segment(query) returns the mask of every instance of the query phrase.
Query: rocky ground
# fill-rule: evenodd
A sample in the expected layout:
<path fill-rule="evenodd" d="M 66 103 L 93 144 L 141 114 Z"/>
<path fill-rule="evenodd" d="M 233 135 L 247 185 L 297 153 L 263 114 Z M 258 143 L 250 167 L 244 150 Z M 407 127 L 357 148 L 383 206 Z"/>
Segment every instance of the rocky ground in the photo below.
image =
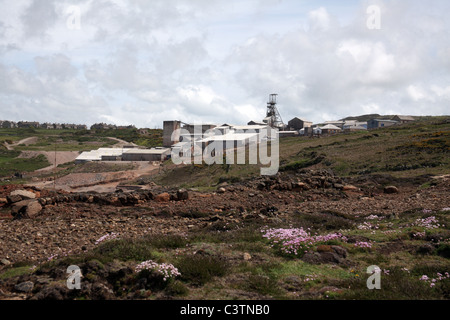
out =
<path fill-rule="evenodd" d="M 325 170 L 306 170 L 290 174 L 280 174 L 274 177 L 261 177 L 250 181 L 234 184 L 222 183 L 215 192 L 199 192 L 195 190 L 168 190 L 154 185 L 135 190 L 118 190 L 108 193 L 85 192 L 81 193 L 55 192 L 32 187 L 4 186 L 0 189 L 0 272 L 11 265 L 25 262 L 39 265 L 55 258 L 87 252 L 95 248 L 97 240 L 108 234 L 117 234 L 124 238 L 136 238 L 146 234 L 186 234 L 201 228 L 216 225 L 238 224 L 249 219 L 257 220 L 261 223 L 289 223 L 294 215 L 323 212 L 333 212 L 341 216 L 365 217 L 371 215 L 394 217 L 409 210 L 440 210 L 450 207 L 450 181 L 449 177 L 427 178 L 431 187 L 421 188 L 415 183 L 400 183 L 388 186 L 375 179 L 353 181 L 342 179 Z M 31 289 L 17 287 L 0 283 L 0 298 L 7 299 L 18 298 L 25 299 L 31 296 Z M 44 285 L 47 280 L 39 278 Z M 104 294 L 109 290 L 100 290 Z"/>

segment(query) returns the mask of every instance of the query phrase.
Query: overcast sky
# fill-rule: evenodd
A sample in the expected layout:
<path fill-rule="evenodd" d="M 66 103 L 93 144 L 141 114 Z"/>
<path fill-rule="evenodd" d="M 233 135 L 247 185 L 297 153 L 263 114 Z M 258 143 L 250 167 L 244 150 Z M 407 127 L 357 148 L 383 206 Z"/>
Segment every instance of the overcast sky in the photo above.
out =
<path fill-rule="evenodd" d="M 80 0 L 18 0 L 12 1 L 0 0 L 0 120 L 76 123 L 91 125 L 97 121 L 122 125 L 133 124 L 139 127 L 162 127 L 163 120 L 180 120 L 187 122 L 246 124 L 250 120 L 261 121 L 265 116 L 267 102 L 271 93 L 278 93 L 278 108 L 285 123 L 295 116 L 317 122 L 370 113 L 418 115 L 435 115 L 450 114 L 450 0 L 347 0 L 343 1 L 281 0 Z"/>

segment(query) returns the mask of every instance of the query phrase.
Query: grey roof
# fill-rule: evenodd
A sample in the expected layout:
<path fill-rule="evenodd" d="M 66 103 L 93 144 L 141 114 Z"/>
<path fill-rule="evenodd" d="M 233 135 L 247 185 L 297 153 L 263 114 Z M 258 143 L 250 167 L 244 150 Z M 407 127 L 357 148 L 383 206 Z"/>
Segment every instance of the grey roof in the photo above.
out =
<path fill-rule="evenodd" d="M 399 115 L 394 116 L 397 117 L 401 120 L 412 121 L 416 120 L 411 116 Z"/>
<path fill-rule="evenodd" d="M 322 130 L 342 130 L 342 129 L 336 126 L 331 124 L 328 124 L 320 128 Z"/>

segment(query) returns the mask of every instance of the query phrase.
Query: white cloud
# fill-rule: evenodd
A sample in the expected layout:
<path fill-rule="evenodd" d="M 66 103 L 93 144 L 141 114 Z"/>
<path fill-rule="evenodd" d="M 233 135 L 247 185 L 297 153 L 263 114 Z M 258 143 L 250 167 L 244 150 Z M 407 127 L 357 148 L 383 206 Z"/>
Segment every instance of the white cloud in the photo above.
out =
<path fill-rule="evenodd" d="M 445 15 L 450 6 L 446 0 L 434 0 L 426 3 L 415 0 L 409 2 L 374 0 L 337 3 L 326 1 L 237 1 L 137 0 L 131 1 L 81 0 L 51 1 L 21 0 L 12 2 L 0 2 L 0 106 L 3 118 L 19 121 L 24 115 L 38 121 L 76 122 L 89 124 L 105 120 L 122 124 L 133 123 L 138 126 L 161 127 L 163 119 L 177 119 L 187 121 L 246 123 L 250 120 L 260 121 L 264 116 L 269 93 L 279 93 L 279 109 L 285 122 L 297 115 L 315 122 L 364 113 L 444 114 L 448 112 L 450 73 L 448 34 L 450 22 Z M 380 5 L 382 30 L 370 30 L 366 27 L 367 5 Z M 67 29 L 67 6 L 79 6 L 81 10 L 81 30 Z"/>

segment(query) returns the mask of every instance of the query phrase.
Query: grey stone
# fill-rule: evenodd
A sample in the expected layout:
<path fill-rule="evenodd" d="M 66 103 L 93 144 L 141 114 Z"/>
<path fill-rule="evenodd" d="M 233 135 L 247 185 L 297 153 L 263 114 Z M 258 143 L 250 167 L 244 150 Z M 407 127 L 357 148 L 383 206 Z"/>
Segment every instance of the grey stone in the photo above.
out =
<path fill-rule="evenodd" d="M 181 189 L 177 191 L 177 198 L 179 201 L 183 200 L 187 200 L 189 199 L 189 195 L 188 191 L 184 189 Z"/>
<path fill-rule="evenodd" d="M 397 187 L 393 186 L 386 186 L 384 189 L 384 193 L 389 194 L 398 193 L 399 191 Z"/>
<path fill-rule="evenodd" d="M 15 190 L 11 192 L 10 195 L 11 196 L 20 195 L 23 200 L 28 199 L 35 199 L 37 195 L 32 192 L 25 190 Z"/>
<path fill-rule="evenodd" d="M 11 203 L 15 203 L 19 202 L 23 200 L 21 196 L 19 195 L 8 195 L 7 198 L 7 202 L 11 204 Z"/>
<path fill-rule="evenodd" d="M 31 201 L 26 207 L 25 212 L 28 218 L 33 218 L 35 217 L 41 212 L 42 208 L 41 204 L 37 201 Z"/>
<path fill-rule="evenodd" d="M 217 192 L 220 193 L 225 193 L 226 191 L 226 189 L 222 187 L 218 189 Z"/>
<path fill-rule="evenodd" d="M 27 282 L 18 283 L 20 284 L 15 285 L 15 290 L 21 292 L 30 292 L 34 287 L 34 283 L 30 281 L 25 281 Z"/>

